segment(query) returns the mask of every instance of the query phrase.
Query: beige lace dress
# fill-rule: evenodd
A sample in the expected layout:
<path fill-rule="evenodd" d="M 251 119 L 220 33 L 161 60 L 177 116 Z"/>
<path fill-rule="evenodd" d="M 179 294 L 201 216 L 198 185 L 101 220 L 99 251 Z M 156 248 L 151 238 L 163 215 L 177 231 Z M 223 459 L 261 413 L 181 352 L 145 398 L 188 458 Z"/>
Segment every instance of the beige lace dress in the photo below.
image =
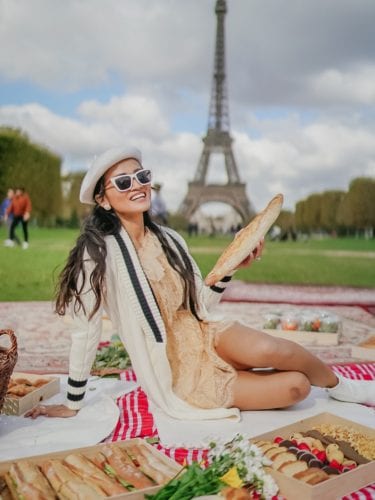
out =
<path fill-rule="evenodd" d="M 153 233 L 147 231 L 142 247 L 138 251 L 140 261 L 156 298 L 165 326 L 167 334 L 167 354 L 171 368 L 173 380 L 173 390 L 180 398 L 197 407 L 202 408 L 232 407 L 232 387 L 236 377 L 236 372 L 234 368 L 222 360 L 217 354 L 215 348 L 215 336 L 229 326 L 228 322 L 217 322 L 198 321 L 191 312 L 185 309 L 183 305 L 183 284 L 179 275 L 169 264 L 157 238 Z"/>

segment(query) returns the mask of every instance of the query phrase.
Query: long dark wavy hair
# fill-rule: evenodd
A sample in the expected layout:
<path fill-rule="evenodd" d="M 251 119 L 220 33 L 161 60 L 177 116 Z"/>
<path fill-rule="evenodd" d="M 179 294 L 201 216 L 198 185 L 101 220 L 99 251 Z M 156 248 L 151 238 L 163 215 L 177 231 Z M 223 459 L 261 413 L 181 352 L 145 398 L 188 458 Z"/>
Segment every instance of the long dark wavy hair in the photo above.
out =
<path fill-rule="evenodd" d="M 55 313 L 64 316 L 68 308 L 72 302 L 75 314 L 81 309 L 90 319 L 98 310 L 103 299 L 103 289 L 106 266 L 107 247 L 103 237 L 120 233 L 121 223 L 114 210 L 106 210 L 97 204 L 84 222 L 81 233 L 69 254 L 66 264 L 59 277 L 56 289 Z M 156 235 L 160 243 L 170 265 L 180 275 L 184 285 L 184 303 L 199 321 L 197 294 L 194 277 L 194 271 L 189 257 L 183 249 L 178 253 L 172 248 L 159 226 L 153 222 L 149 213 L 144 211 L 143 217 L 145 226 Z M 80 296 L 88 279 L 95 296 L 96 300 L 92 311 L 86 311 Z M 84 255 L 85 249 L 94 263 L 94 268 L 90 276 L 86 275 L 84 264 Z M 98 182 L 94 191 L 94 196 L 104 196 L 104 175 Z"/>

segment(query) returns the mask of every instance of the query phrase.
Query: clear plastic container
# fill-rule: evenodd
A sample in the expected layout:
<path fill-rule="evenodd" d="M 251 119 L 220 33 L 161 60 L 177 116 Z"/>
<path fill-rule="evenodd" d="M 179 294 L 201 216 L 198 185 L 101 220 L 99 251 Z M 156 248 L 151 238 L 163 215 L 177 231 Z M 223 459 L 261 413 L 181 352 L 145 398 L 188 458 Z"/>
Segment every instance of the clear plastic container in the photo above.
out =
<path fill-rule="evenodd" d="M 330 333 L 336 333 L 338 332 L 340 328 L 340 324 L 341 324 L 338 316 L 333 314 L 332 314 L 325 313 L 321 315 L 321 323 L 319 331 L 321 332 Z"/>
<path fill-rule="evenodd" d="M 300 329 L 303 331 L 307 331 L 316 332 L 320 330 L 321 324 L 321 317 L 319 313 L 318 312 L 310 311 L 306 311 L 301 314 L 300 319 Z"/>
<path fill-rule="evenodd" d="M 300 328 L 300 319 L 298 314 L 294 313 L 284 313 L 281 317 L 280 323 L 281 325 L 281 329 L 283 330 L 292 331 L 299 330 Z"/>
<path fill-rule="evenodd" d="M 264 321 L 263 328 L 268 329 L 277 329 L 280 323 L 280 317 L 278 314 L 272 313 L 268 313 L 264 315 Z"/>

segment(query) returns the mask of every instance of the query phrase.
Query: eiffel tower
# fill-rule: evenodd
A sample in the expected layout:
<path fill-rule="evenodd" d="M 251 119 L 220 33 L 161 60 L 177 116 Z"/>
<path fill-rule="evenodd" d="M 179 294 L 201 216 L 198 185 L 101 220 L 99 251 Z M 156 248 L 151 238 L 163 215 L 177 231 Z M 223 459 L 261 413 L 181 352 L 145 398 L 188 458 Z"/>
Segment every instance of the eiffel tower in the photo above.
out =
<path fill-rule="evenodd" d="M 246 194 L 246 185 L 241 182 L 232 149 L 232 139 L 229 132 L 229 115 L 225 65 L 225 41 L 224 22 L 227 9 L 225 0 L 217 0 L 215 10 L 217 18 L 217 25 L 215 55 L 214 71 L 209 112 L 208 128 L 206 136 L 202 139 L 204 145 L 193 182 L 188 182 L 188 191 L 179 209 L 180 213 L 190 220 L 192 216 L 201 205 L 208 202 L 222 202 L 232 207 L 241 217 L 243 221 L 247 221 L 254 214 Z M 227 179 L 227 184 L 207 184 L 206 181 L 210 158 L 213 153 L 223 154 Z"/>

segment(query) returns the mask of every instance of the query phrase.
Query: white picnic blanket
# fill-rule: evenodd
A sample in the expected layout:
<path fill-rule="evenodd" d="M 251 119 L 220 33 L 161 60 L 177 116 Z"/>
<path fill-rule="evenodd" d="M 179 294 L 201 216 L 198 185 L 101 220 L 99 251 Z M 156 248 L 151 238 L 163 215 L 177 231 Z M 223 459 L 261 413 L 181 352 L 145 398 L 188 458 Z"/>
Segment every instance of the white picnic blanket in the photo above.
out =
<path fill-rule="evenodd" d="M 113 430 L 119 418 L 119 409 L 116 404 L 115 399 L 119 396 L 135 389 L 138 383 L 108 378 L 91 377 L 88 382 L 85 407 L 75 416 L 70 418 L 52 418 L 40 417 L 34 420 L 20 416 L 14 416 L 0 415 L 0 460 L 7 460 L 94 445 L 106 438 Z M 54 375 L 60 378 L 60 393 L 43 402 L 43 404 L 58 404 L 65 401 L 67 375 Z"/>
<path fill-rule="evenodd" d="M 241 422 L 231 422 L 225 419 L 217 420 L 196 421 L 188 420 L 184 421 L 173 419 L 158 409 L 152 410 L 161 443 L 167 447 L 204 448 L 212 440 L 218 437 L 229 441 L 237 433 L 252 437 L 321 413 L 328 412 L 375 429 L 375 408 L 370 408 L 359 404 L 339 402 L 329 397 L 324 389 L 313 387 L 311 392 L 305 400 L 287 409 L 267 411 L 247 411 L 241 412 Z"/>

